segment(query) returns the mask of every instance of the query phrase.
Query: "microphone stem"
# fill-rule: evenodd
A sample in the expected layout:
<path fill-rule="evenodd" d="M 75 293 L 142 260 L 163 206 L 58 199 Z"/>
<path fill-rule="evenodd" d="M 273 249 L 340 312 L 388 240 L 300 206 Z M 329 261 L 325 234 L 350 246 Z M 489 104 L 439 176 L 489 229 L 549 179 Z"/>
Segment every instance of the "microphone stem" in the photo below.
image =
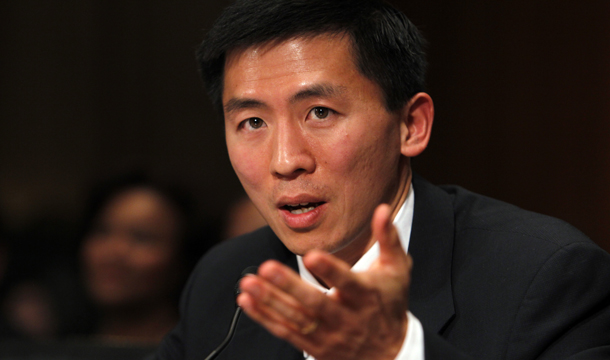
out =
<path fill-rule="evenodd" d="M 228 331 L 227 335 L 221 344 L 204 359 L 207 360 L 211 360 L 215 358 L 227 345 L 231 339 L 235 331 L 236 325 L 239 317 L 241 313 L 242 309 L 238 306 L 235 312 Z"/>

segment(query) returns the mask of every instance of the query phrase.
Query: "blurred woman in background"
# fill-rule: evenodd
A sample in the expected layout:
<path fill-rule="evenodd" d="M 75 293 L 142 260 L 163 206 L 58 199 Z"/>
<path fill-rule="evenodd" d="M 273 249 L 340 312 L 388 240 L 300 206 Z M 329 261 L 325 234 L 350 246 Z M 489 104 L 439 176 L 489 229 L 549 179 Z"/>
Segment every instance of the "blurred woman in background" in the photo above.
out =
<path fill-rule="evenodd" d="M 174 327 L 178 319 L 177 303 L 181 289 L 195 262 L 216 240 L 215 232 L 209 232 L 197 242 L 193 241 L 193 208 L 191 198 L 172 188 L 154 184 L 142 176 L 135 175 L 105 185 L 95 191 L 90 202 L 84 239 L 81 250 L 82 269 L 87 292 L 98 314 L 94 335 L 97 340 L 146 344 L 156 344 Z"/>

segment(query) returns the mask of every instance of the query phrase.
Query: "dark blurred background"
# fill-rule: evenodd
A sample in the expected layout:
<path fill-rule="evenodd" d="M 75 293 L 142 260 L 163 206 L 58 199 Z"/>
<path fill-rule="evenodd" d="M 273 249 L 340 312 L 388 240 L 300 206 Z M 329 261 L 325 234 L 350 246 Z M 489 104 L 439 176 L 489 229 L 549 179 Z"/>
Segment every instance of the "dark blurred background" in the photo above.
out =
<path fill-rule="evenodd" d="M 34 335 L 18 335 L 26 339 L 95 339 L 82 318 L 89 310 L 79 299 L 78 255 L 88 198 L 95 185 L 125 173 L 140 171 L 159 181 L 176 184 L 192 194 L 199 205 L 198 220 L 218 230 L 228 210 L 243 203 L 243 193 L 229 163 L 223 139 L 223 125 L 211 107 L 198 76 L 194 50 L 227 1 L 9 0 L 0 2 L 0 303 L 0 339 L 16 331 L 4 327 L 14 312 L 7 304 L 17 304 L 30 324 L 47 323 L 53 329 L 33 328 Z M 429 40 L 429 90 L 437 109 L 432 141 L 427 151 L 413 162 L 415 170 L 436 184 L 451 183 L 536 211 L 564 219 L 582 230 L 605 249 L 610 251 L 610 20 L 610 0 L 569 1 L 565 0 L 523 1 L 428 0 L 424 2 L 391 1 L 411 18 Z M 81 354 L 78 358 L 121 358 L 106 342 L 102 346 L 109 354 L 78 342 L 70 348 L 50 344 L 33 347 L 28 343 L 3 343 L 0 353 L 15 359 L 28 354 Z M 205 247 L 223 237 L 206 231 Z M 227 223 L 245 223 L 238 214 Z M 141 354 L 150 352 L 149 344 L 136 350 Z M 239 214 L 251 214 L 247 202 Z M 124 358 L 133 358 L 135 353 L 122 353 Z"/>
<path fill-rule="evenodd" d="M 229 163 L 223 139 L 223 125 L 213 111 L 200 82 L 194 52 L 209 27 L 227 1 L 10 0 L 0 2 L 0 217 L 8 233 L 20 233 L 45 227 L 67 229 L 81 221 L 85 198 L 90 188 L 101 179 L 136 168 L 145 170 L 159 178 L 178 182 L 193 192 L 201 205 L 201 218 L 218 218 L 242 192 Z M 566 220 L 581 229 L 603 247 L 610 251 L 610 23 L 610 1 L 477 1 L 431 0 L 423 2 L 392 1 L 420 27 L 429 41 L 429 91 L 436 103 L 436 119 L 431 146 L 415 163 L 415 169 L 434 183 L 456 183 L 472 190 Z M 62 247 L 71 238 L 60 235 L 31 246 Z"/>

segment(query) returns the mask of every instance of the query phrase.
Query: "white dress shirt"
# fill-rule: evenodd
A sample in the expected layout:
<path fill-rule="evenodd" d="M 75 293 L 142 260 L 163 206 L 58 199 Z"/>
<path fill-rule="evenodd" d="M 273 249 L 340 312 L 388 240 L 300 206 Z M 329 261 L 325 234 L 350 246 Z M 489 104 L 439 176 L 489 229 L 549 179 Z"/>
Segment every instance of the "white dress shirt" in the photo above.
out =
<path fill-rule="evenodd" d="M 406 336 L 401 349 L 395 360 L 424 360 L 424 346 L 423 329 L 419 320 L 409 312 L 407 312 L 408 320 L 408 327 Z M 393 223 L 397 230 L 403 249 L 408 250 L 413 217 L 414 203 L 414 193 L 412 185 L 411 185 L 406 199 L 396 216 Z M 379 256 L 379 244 L 375 243 L 356 263 L 351 270 L 355 272 L 359 272 L 366 271 Z M 297 256 L 298 267 L 301 278 L 321 291 L 325 293 L 332 293 L 335 288 L 327 289 L 320 284 L 317 280 L 305 267 L 301 256 Z M 305 360 L 316 360 L 310 355 L 304 353 Z"/>

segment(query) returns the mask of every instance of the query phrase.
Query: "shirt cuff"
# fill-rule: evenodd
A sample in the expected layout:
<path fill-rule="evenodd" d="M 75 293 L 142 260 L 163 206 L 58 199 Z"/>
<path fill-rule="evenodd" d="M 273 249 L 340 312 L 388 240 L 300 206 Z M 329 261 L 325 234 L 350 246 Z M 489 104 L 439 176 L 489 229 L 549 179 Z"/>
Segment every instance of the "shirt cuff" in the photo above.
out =
<path fill-rule="evenodd" d="M 395 360 L 424 360 L 424 337 L 423 328 L 419 320 L 410 312 L 407 312 L 408 320 L 408 324 L 407 333 L 401 349 L 398 354 Z"/>

